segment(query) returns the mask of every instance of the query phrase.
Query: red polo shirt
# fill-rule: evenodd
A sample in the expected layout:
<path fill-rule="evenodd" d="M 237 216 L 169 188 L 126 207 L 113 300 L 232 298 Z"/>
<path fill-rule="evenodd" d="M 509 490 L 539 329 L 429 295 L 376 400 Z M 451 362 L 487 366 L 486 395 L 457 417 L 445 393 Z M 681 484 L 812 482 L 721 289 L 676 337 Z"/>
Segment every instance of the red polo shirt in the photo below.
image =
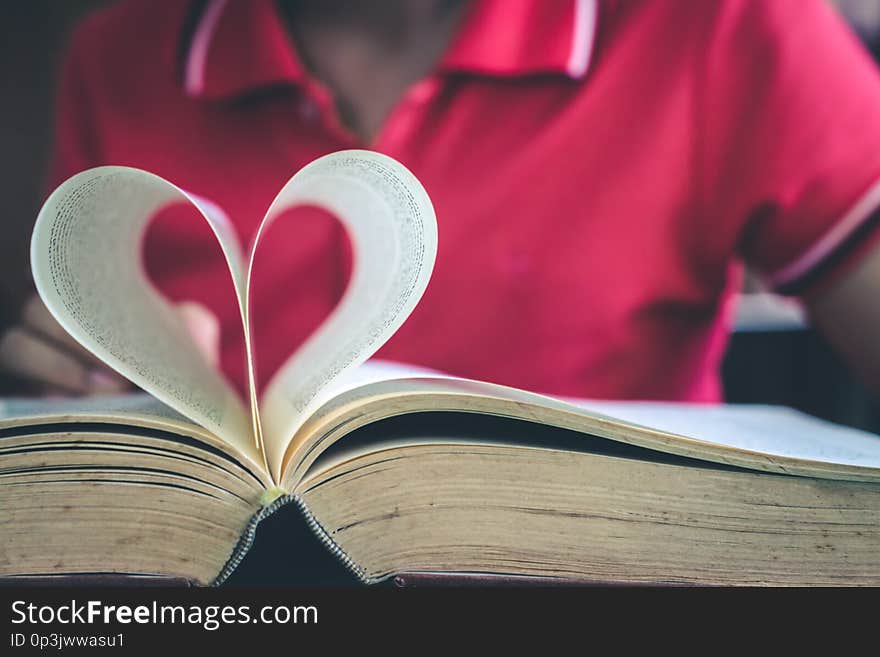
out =
<path fill-rule="evenodd" d="M 76 32 L 62 78 L 55 181 L 86 167 L 113 163 L 148 169 L 223 208 L 247 244 L 273 196 L 296 170 L 321 154 L 352 147 L 369 147 L 399 159 L 421 179 L 435 203 L 441 237 L 435 273 L 420 306 L 379 356 L 550 393 L 595 397 L 718 400 L 718 368 L 726 342 L 731 294 L 739 284 L 740 259 L 747 260 L 776 287 L 789 292 L 824 284 L 872 243 L 880 185 L 880 83 L 873 64 L 824 0 L 735 0 L 714 2 L 579 0 L 475 0 L 436 68 L 401 97 L 374 141 L 364 144 L 341 125 L 327 89 L 306 71 L 272 2 L 268 0 L 132 0 L 91 16 Z M 255 303 L 260 371 L 263 382 L 332 307 L 346 284 L 348 253 L 339 226 L 316 212 L 300 211 L 274 233 L 261 252 Z M 227 278 L 209 234 L 178 212 L 169 212 L 155 225 L 146 248 L 146 264 L 157 285 L 174 299 L 198 299 L 218 314 L 223 326 L 222 367 L 234 381 L 243 381 L 241 336 Z"/>

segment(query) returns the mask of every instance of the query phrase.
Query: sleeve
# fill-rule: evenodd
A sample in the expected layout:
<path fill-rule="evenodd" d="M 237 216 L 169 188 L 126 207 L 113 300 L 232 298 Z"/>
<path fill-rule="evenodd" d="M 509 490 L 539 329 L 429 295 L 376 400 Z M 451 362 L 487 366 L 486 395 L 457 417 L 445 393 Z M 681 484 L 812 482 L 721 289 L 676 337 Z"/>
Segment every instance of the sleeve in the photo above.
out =
<path fill-rule="evenodd" d="M 877 67 L 864 48 L 826 0 L 734 0 L 720 3 L 704 62 L 705 105 L 701 109 L 703 214 L 712 222 L 707 239 L 724 241 L 713 246 L 738 254 L 778 292 L 808 296 L 841 274 L 880 240 L 880 78 Z"/>
<path fill-rule="evenodd" d="M 94 127 L 93 103 L 88 86 L 88 67 L 84 64 L 87 44 L 87 23 L 82 25 L 75 31 L 61 65 L 56 94 L 54 120 L 53 147 L 48 177 L 47 194 L 73 174 L 97 164 L 97 137 Z"/>

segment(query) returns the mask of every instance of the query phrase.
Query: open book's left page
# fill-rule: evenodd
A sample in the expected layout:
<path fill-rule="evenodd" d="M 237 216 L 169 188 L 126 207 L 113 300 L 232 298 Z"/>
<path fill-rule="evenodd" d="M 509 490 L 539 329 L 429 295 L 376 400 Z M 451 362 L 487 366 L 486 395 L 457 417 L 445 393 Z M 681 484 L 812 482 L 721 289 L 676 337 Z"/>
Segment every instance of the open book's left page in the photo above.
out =
<path fill-rule="evenodd" d="M 57 399 L 53 398 L 12 397 L 0 399 L 0 430 L 21 426 L 40 426 L 71 422 L 79 422 L 93 424 L 112 424 L 122 426 L 159 428 L 188 436 L 198 437 L 212 444 L 226 443 L 146 392 L 126 394 Z"/>
<path fill-rule="evenodd" d="M 73 176 L 56 189 L 42 208 L 34 229 L 31 252 L 33 274 L 39 293 L 58 322 L 83 345 L 129 380 L 236 448 L 254 462 L 260 461 L 253 439 L 250 414 L 231 387 L 201 355 L 181 318 L 148 280 L 141 264 L 142 233 L 152 216 L 165 205 L 181 202 L 199 204 L 174 185 L 150 173 L 123 167 L 99 167 Z M 243 290 L 240 251 L 230 228 L 211 218 L 203 208 L 199 208 L 216 234 L 227 259 L 236 290 Z"/>

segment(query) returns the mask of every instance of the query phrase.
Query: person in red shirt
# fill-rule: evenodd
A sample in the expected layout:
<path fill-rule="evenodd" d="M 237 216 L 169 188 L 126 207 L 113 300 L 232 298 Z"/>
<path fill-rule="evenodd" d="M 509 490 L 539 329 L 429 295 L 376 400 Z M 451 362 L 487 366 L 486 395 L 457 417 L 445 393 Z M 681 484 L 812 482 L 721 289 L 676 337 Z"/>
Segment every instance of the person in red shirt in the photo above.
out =
<path fill-rule="evenodd" d="M 547 393 L 584 397 L 720 401 L 719 365 L 730 330 L 732 299 L 746 262 L 775 290 L 802 298 L 813 322 L 880 392 L 880 313 L 875 302 L 880 284 L 880 78 L 872 61 L 824 0 L 721 0 L 710 2 L 602 0 L 530 0 L 414 1 L 128 0 L 92 15 L 75 32 L 61 80 L 53 184 L 91 165 L 116 164 L 144 168 L 217 205 L 232 220 L 243 243 L 250 241 L 271 198 L 294 172 L 321 154 L 352 147 L 375 149 L 401 160 L 423 183 L 436 205 L 440 249 L 432 281 L 417 310 L 377 356 Z M 344 289 L 351 255 L 339 224 L 315 210 L 301 209 L 276 228 L 260 251 L 255 304 L 260 372 L 263 383 L 336 303 Z M 219 324 L 219 362 L 224 372 L 241 386 L 245 376 L 237 312 L 212 236 L 178 209 L 158 217 L 145 245 L 145 266 L 158 287 L 174 301 L 195 303 Z M 73 393 L 95 391 L 94 367 L 83 363 L 35 301 L 0 343 L 0 366 Z"/>

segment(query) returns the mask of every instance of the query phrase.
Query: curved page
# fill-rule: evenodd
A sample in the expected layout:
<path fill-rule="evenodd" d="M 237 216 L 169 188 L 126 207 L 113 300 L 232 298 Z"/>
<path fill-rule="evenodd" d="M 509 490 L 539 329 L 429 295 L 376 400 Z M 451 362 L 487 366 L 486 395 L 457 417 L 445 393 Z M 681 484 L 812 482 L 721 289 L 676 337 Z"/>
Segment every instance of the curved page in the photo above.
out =
<path fill-rule="evenodd" d="M 313 205 L 333 213 L 347 228 L 354 250 L 354 268 L 344 296 L 327 320 L 281 368 L 269 384 L 260 403 L 262 433 L 270 469 L 277 481 L 280 474 L 281 460 L 291 438 L 304 418 L 332 394 L 334 381 L 367 359 L 387 341 L 406 319 L 424 292 L 433 268 L 437 247 L 437 228 L 433 207 L 427 194 L 414 175 L 393 159 L 370 151 L 348 150 L 322 157 L 304 168 L 287 183 L 270 208 L 251 251 L 251 265 L 264 229 L 282 212 L 296 205 Z"/>
<path fill-rule="evenodd" d="M 485 382 L 447 377 L 387 380 L 365 385 L 334 397 L 312 415 L 302 429 L 303 442 L 286 454 L 283 483 L 290 487 L 298 483 L 313 464 L 330 446 L 352 434 L 357 428 L 398 415 L 431 411 L 447 411 L 513 418 L 537 424 L 573 430 L 584 434 L 584 449 L 590 450 L 591 435 L 657 451 L 717 463 L 782 474 L 859 481 L 880 482 L 880 438 L 871 434 L 831 424 L 785 408 L 745 406 L 710 406 L 693 404 L 583 401 L 586 407 L 555 398 Z M 406 442 L 455 443 L 456 435 L 438 435 L 427 425 L 422 433 Z M 510 437 L 509 445 L 528 444 L 526 433 Z M 466 419 L 462 422 L 463 435 L 469 435 Z M 656 413 L 656 422 L 648 411 L 650 406 Z M 481 442 L 470 434 L 469 442 Z"/>
<path fill-rule="evenodd" d="M 158 176 L 133 168 L 110 166 L 91 169 L 73 176 L 56 189 L 39 212 L 31 244 L 32 270 L 37 289 L 53 316 L 80 343 L 129 380 L 255 460 L 259 459 L 254 443 L 250 416 L 233 390 L 203 358 L 178 314 L 149 282 L 140 264 L 142 235 L 147 224 L 156 211 L 172 202 L 187 201 L 194 203 L 211 226 L 223 250 L 241 305 L 245 289 L 239 246 L 230 227 L 210 214 L 186 193 Z"/>

